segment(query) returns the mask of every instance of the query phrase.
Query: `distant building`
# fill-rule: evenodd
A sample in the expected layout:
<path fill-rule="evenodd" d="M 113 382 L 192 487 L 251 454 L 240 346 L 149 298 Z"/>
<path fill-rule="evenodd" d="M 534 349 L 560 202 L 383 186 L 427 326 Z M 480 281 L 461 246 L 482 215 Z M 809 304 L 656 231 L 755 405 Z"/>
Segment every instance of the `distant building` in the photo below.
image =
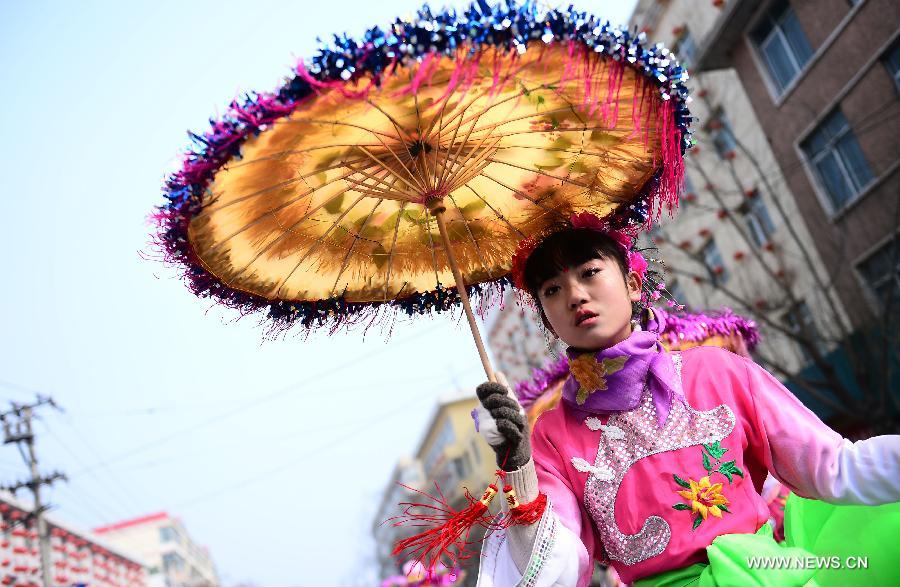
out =
<path fill-rule="evenodd" d="M 541 329 L 539 315 L 529 306 L 519 303 L 514 292 L 511 290 L 506 293 L 502 309 L 494 310 L 487 331 L 487 344 L 493 358 L 493 365 L 496 370 L 503 372 L 511 385 L 530 379 L 535 368 L 545 367 L 552 358 L 558 357 L 563 348 L 558 339 L 548 339 Z"/>
<path fill-rule="evenodd" d="M 148 587 L 148 572 L 143 560 L 127 550 L 85 531 L 77 529 L 51 514 L 45 516 L 49 527 L 52 565 L 54 574 L 52 582 L 59 585 L 104 585 L 110 587 Z M 42 584 L 38 538 L 31 507 L 5 492 L 0 492 L 0 584 L 15 587 L 38 587 Z"/>
<path fill-rule="evenodd" d="M 849 316 L 853 330 L 887 322 L 887 312 L 900 317 L 900 144 L 900 27 L 900 5 L 894 0 L 832 0 L 811 2 L 791 1 L 730 0 L 719 14 L 708 36 L 696 51 L 697 70 L 714 71 L 732 67 L 738 74 L 758 119 L 765 132 L 788 187 L 796 197 L 798 208 Z"/>
<path fill-rule="evenodd" d="M 379 576 L 383 578 L 401 574 L 401 566 L 392 554 L 395 542 L 415 533 L 417 529 L 404 526 L 396 526 L 388 520 L 401 514 L 403 509 L 398 504 L 405 502 L 418 502 L 416 490 L 427 490 L 421 462 L 405 456 L 399 460 L 386 487 L 373 523 L 373 534 L 375 538 L 377 560 L 379 565 Z"/>
<path fill-rule="evenodd" d="M 94 532 L 113 544 L 137 553 L 147 561 L 151 578 L 161 578 L 165 587 L 219 587 L 219 581 L 214 565 L 205 547 L 198 546 L 189 536 L 180 520 L 164 512 L 162 512 L 120 522 L 95 529 Z"/>

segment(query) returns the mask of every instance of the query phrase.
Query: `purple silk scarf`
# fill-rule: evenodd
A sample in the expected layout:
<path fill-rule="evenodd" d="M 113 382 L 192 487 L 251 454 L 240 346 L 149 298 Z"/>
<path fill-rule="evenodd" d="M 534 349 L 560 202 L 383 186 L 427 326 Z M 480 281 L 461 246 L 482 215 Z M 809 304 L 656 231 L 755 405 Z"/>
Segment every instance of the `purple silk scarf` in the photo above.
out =
<path fill-rule="evenodd" d="M 584 353 L 568 350 L 570 374 L 563 387 L 562 398 L 571 408 L 592 414 L 606 414 L 633 410 L 639 406 L 644 383 L 648 383 L 660 428 L 665 424 L 673 400 L 684 401 L 684 393 L 671 356 L 662 346 L 657 332 L 636 330 L 624 341 L 601 351 Z M 651 328 L 656 325 L 651 322 Z"/>

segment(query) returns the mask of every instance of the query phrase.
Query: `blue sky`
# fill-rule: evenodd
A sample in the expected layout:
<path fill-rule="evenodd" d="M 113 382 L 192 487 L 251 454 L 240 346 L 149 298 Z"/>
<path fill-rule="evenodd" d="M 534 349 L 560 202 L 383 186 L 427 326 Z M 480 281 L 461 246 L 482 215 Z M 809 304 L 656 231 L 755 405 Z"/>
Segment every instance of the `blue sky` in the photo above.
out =
<path fill-rule="evenodd" d="M 414 450 L 437 398 L 459 389 L 471 390 L 484 378 L 466 323 L 445 316 L 398 323 L 388 343 L 382 333 L 297 336 L 265 343 L 253 317 L 235 321 L 235 314 L 193 297 L 168 268 L 140 257 L 151 229 L 145 218 L 161 200 L 160 185 L 186 143 L 186 129 L 203 130 L 207 121 L 241 91 L 275 89 L 299 56 L 312 55 L 317 37 L 346 31 L 353 35 L 418 8 L 419 2 L 396 0 L 376 2 L 172 2 L 34 2 L 0 2 L 0 85 L 3 89 L 0 234 L 4 277 L 0 295 L 0 400 L 29 401 L 36 391 L 53 395 L 66 412 L 46 412 L 37 429 L 42 468 L 66 470 L 72 481 L 49 490 L 60 517 L 87 528 L 164 509 L 182 518 L 192 536 L 211 550 L 225 586 L 248 580 L 265 587 L 349 585 L 365 561 L 373 511 L 398 456 Z M 635 2 L 591 2 L 580 6 L 615 22 L 625 22 Z M 26 474 L 14 447 L 0 447 L 0 484 Z"/>

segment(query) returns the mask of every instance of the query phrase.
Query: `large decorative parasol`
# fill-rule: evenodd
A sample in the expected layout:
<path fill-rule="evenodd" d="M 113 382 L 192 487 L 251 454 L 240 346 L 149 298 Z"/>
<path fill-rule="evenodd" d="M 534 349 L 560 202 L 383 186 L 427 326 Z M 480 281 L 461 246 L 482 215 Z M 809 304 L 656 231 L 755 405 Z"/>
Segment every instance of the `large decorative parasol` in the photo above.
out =
<path fill-rule="evenodd" d="M 299 324 L 308 329 L 369 322 L 385 311 L 432 312 L 463 305 L 488 377 L 493 377 L 467 296 L 506 284 L 516 243 L 585 210 L 622 224 L 646 222 L 677 203 L 684 151 L 690 144 L 685 72 L 669 51 L 581 12 L 543 9 L 532 3 L 491 7 L 481 0 L 462 14 L 421 9 L 415 18 L 396 21 L 385 30 L 373 28 L 360 40 L 337 36 L 275 93 L 251 94 L 238 101 L 203 135 L 193 135 L 196 145 L 166 185 L 166 202 L 157 215 L 161 243 L 169 260 L 183 267 L 192 291 L 247 313 L 261 310 L 276 330 Z"/>

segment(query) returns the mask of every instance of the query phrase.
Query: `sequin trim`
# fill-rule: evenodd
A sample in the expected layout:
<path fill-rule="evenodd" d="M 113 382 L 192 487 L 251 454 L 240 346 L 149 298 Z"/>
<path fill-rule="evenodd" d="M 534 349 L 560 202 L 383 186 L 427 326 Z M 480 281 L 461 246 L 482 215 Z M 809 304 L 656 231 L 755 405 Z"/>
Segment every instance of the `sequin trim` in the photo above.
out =
<path fill-rule="evenodd" d="M 556 542 L 559 522 L 558 517 L 552 512 L 552 501 L 548 498 L 547 505 L 536 531 L 534 544 L 527 567 L 516 587 L 533 587 L 537 584 L 540 574 L 551 555 Z M 481 579 L 483 572 L 487 571 L 491 573 L 496 569 L 496 559 L 507 537 L 506 532 L 489 535 L 482 548 L 478 584 L 481 585 Z"/>
<path fill-rule="evenodd" d="M 663 518 L 653 515 L 647 518 L 638 534 L 627 535 L 620 531 L 614 517 L 614 508 L 617 494 L 623 478 L 634 463 L 651 455 L 723 440 L 735 427 L 735 415 L 727 405 L 721 405 L 709 411 L 695 410 L 685 402 L 674 400 L 664 428 L 658 428 L 656 413 L 649 387 L 644 385 L 640 406 L 632 411 L 613 414 L 606 425 L 619 427 L 624 433 L 624 438 L 614 439 L 605 434 L 601 437 L 594 468 L 611 470 L 615 476 L 608 481 L 590 473 L 585 486 L 584 502 L 599 531 L 607 558 L 632 566 L 663 552 L 671 537 L 671 528 Z M 681 377 L 681 354 L 672 353 L 676 376 Z"/>
<path fill-rule="evenodd" d="M 605 468 L 600 468 L 592 465 L 587 461 L 579 457 L 575 457 L 571 459 L 573 467 L 580 472 L 585 472 L 590 473 L 597 478 L 605 481 L 612 480 L 615 476 L 611 469 Z"/>

